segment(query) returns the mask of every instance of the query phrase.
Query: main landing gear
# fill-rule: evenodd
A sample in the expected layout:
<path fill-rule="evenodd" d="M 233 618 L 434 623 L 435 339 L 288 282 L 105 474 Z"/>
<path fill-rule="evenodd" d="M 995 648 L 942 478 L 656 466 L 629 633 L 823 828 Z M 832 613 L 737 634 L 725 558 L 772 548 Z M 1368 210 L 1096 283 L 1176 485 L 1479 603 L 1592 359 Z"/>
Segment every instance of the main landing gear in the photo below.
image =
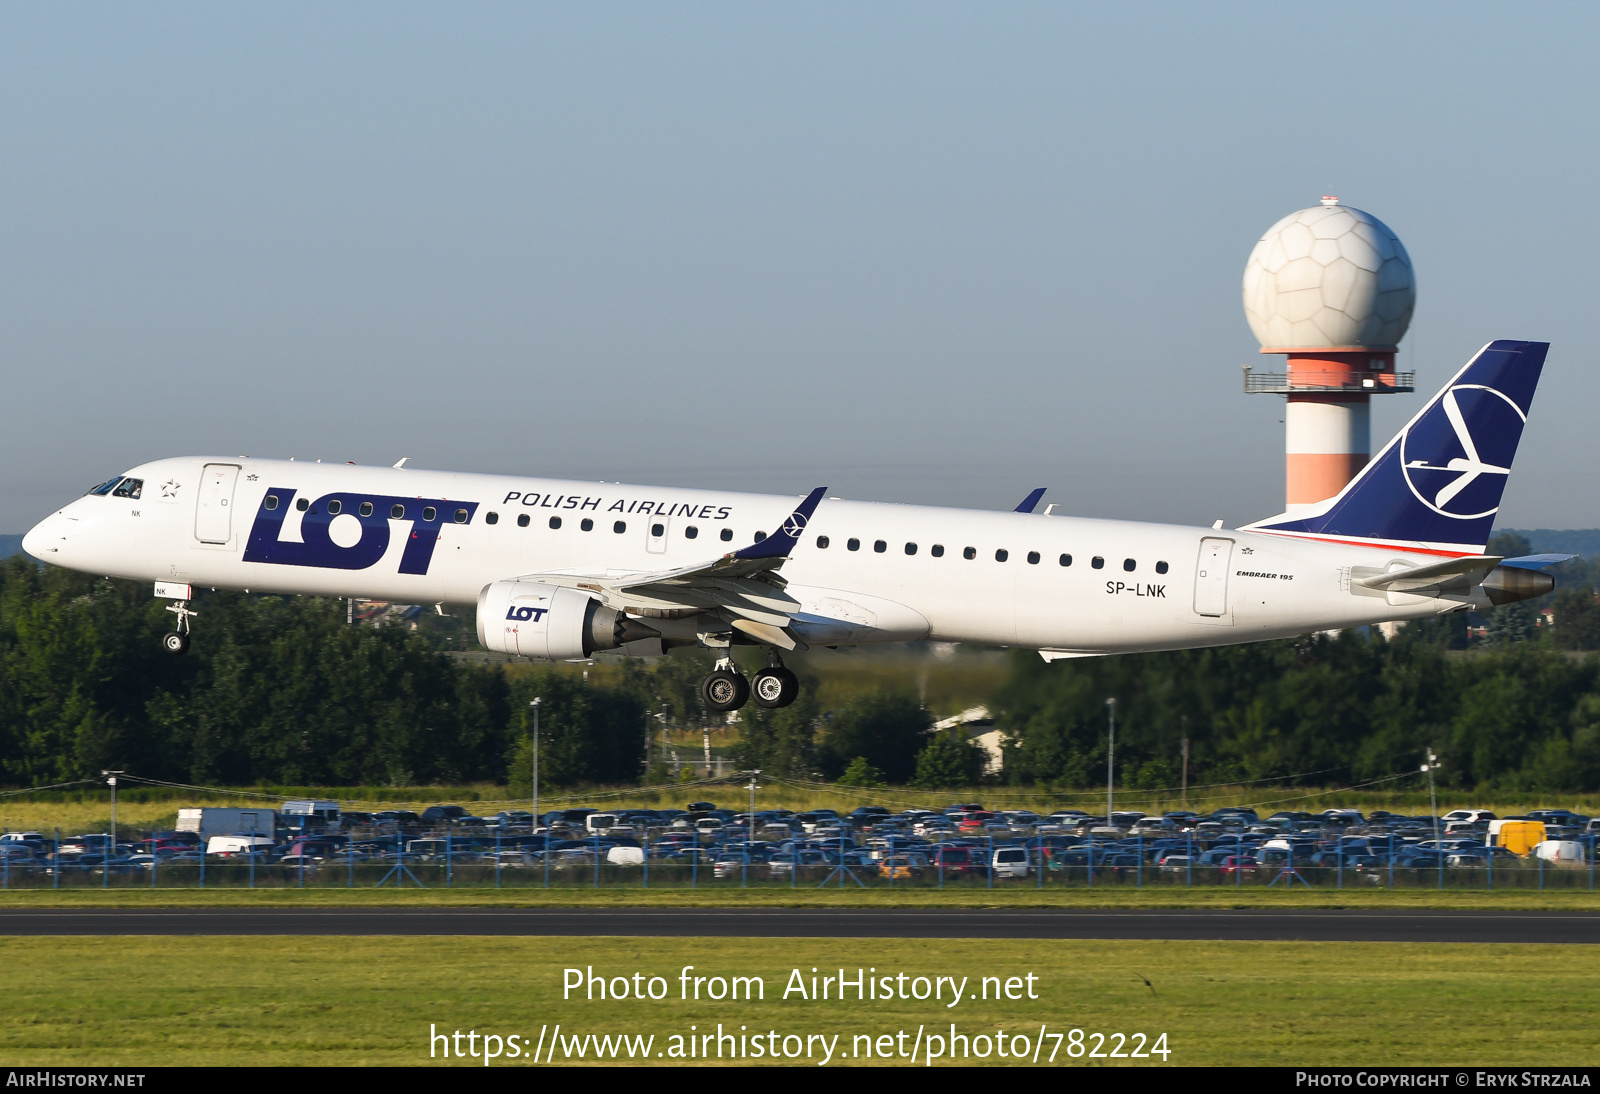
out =
<path fill-rule="evenodd" d="M 190 647 L 190 619 L 199 614 L 188 607 L 189 601 L 179 600 L 167 606 L 166 610 L 176 613 L 177 617 L 174 631 L 162 636 L 162 648 L 174 655 L 186 653 Z"/>
<path fill-rule="evenodd" d="M 702 680 L 700 690 L 702 699 L 711 710 L 722 712 L 737 710 L 753 697 L 758 706 L 768 709 L 785 707 L 793 703 L 798 696 L 799 684 L 797 677 L 783 665 L 775 651 L 769 651 L 769 664 L 748 681 L 738 670 L 731 658 L 725 657 L 719 660 L 714 670 Z"/>

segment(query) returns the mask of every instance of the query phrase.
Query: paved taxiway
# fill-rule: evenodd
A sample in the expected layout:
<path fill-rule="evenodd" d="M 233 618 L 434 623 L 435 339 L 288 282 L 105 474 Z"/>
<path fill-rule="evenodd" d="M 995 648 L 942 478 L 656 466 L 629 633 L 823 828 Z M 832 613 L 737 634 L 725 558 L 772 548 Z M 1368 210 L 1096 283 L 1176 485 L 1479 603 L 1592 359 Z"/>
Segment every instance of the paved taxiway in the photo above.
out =
<path fill-rule="evenodd" d="M 374 935 L 822 937 L 1109 939 L 1600 943 L 1600 916 L 1585 913 L 1314 910 L 1121 910 L 1099 911 L 870 909 L 485 909 L 481 908 L 163 909 L 0 909 L 0 936 L 197 935 Z"/>

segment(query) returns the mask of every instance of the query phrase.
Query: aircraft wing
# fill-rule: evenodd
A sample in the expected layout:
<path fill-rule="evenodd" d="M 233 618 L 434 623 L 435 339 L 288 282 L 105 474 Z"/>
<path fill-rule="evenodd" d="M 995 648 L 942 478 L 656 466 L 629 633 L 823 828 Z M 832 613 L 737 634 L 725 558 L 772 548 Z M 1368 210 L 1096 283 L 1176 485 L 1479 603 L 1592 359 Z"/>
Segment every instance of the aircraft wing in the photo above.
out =
<path fill-rule="evenodd" d="M 826 491 L 825 487 L 812 490 L 778 530 L 757 543 L 703 563 L 659 572 L 613 576 L 565 574 L 532 574 L 525 577 L 551 584 L 564 585 L 596 594 L 609 607 L 647 617 L 654 616 L 707 613 L 759 641 L 791 650 L 803 646 L 787 629 L 800 604 L 783 591 L 786 583 L 776 572 L 793 551 Z"/>

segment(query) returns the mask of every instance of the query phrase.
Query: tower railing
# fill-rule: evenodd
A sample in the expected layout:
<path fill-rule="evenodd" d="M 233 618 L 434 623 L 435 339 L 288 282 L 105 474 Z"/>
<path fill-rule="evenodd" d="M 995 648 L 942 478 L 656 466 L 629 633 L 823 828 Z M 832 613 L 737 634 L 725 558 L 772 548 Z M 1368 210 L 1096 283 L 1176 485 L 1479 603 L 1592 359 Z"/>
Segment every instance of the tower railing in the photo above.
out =
<path fill-rule="evenodd" d="M 1248 394 L 1264 393 L 1283 394 L 1330 392 L 1344 392 L 1366 394 L 1385 394 L 1408 393 L 1415 391 L 1415 371 L 1380 372 L 1351 378 L 1348 382 L 1333 384 L 1308 384 L 1303 382 L 1291 383 L 1289 373 L 1257 373 L 1248 365 L 1243 367 L 1243 391 Z"/>

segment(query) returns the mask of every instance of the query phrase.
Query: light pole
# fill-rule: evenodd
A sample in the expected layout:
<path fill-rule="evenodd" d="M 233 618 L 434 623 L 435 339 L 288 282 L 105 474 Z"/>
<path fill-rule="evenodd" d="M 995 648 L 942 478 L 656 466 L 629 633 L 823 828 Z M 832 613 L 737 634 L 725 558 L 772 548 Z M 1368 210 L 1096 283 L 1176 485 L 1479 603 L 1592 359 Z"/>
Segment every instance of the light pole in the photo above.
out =
<path fill-rule="evenodd" d="M 1113 795 L 1114 754 L 1115 732 L 1115 712 L 1117 700 L 1113 697 L 1106 700 L 1108 711 L 1108 755 L 1107 778 L 1107 810 L 1106 823 L 1108 827 L 1113 825 L 1112 815 L 1114 802 Z"/>
<path fill-rule="evenodd" d="M 1182 715 L 1181 722 L 1183 733 L 1181 745 L 1182 760 L 1181 803 L 1181 808 L 1187 811 L 1187 784 L 1190 746 L 1187 724 L 1188 720 L 1187 715 Z"/>
<path fill-rule="evenodd" d="M 540 716 L 543 697 L 536 697 L 529 702 L 533 712 L 533 747 L 531 788 L 535 823 L 537 824 L 539 816 L 540 765 L 540 751 L 541 741 Z"/>
<path fill-rule="evenodd" d="M 755 769 L 745 772 L 750 777 L 749 786 L 749 810 L 747 816 L 747 843 L 753 843 L 755 792 L 758 788 L 757 779 L 761 773 L 761 769 Z"/>
<path fill-rule="evenodd" d="M 118 778 L 123 772 L 119 771 L 103 770 L 102 775 L 106 777 L 107 783 L 111 789 L 111 846 L 105 850 L 108 858 L 115 854 L 117 835 L 116 807 Z"/>
<path fill-rule="evenodd" d="M 1428 775 L 1430 792 L 1430 808 L 1435 834 L 1435 851 L 1439 864 L 1439 886 L 1442 890 L 1444 856 L 1437 809 L 1434 772 L 1441 766 L 1435 753 L 1430 748 L 1427 753 L 1427 760 L 1420 769 Z"/>

